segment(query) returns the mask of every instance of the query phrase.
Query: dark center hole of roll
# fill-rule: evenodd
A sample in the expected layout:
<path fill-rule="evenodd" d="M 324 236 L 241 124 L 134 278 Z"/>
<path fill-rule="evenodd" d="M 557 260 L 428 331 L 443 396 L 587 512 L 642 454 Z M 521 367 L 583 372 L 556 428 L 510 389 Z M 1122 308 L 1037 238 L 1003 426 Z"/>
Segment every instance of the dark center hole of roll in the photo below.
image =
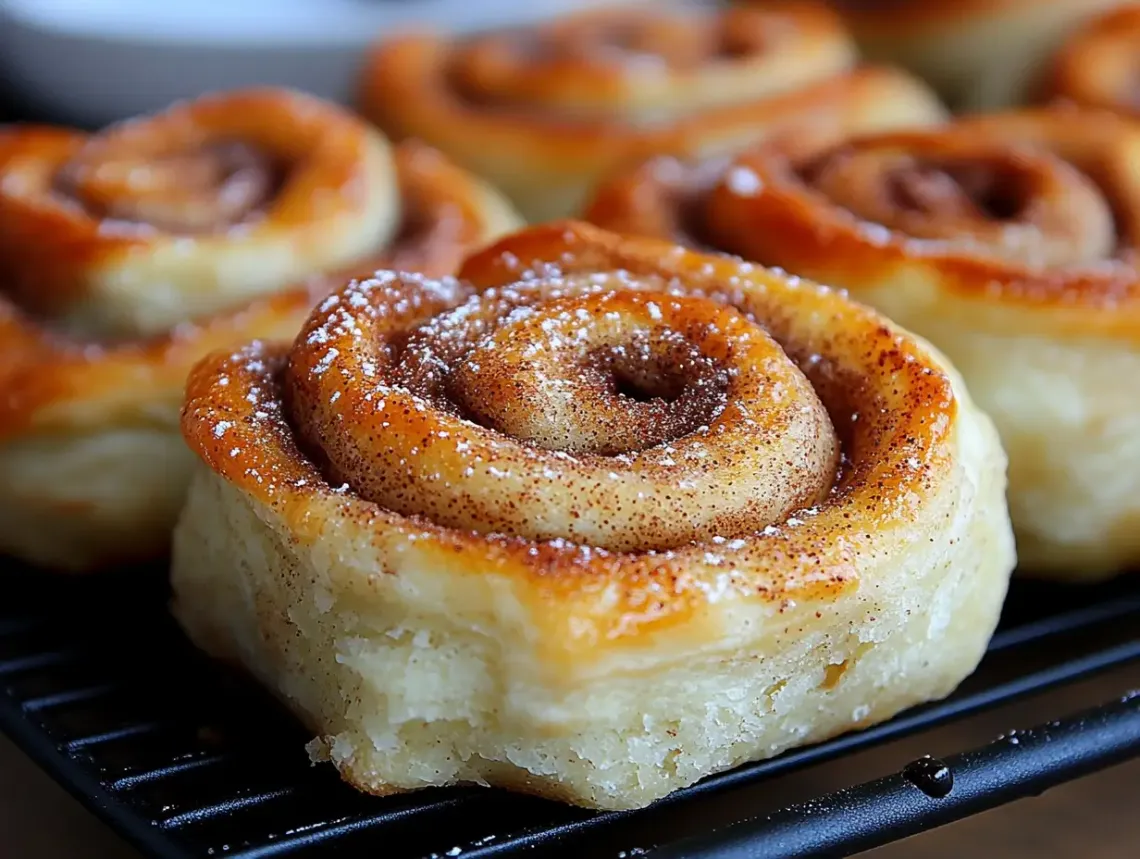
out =
<path fill-rule="evenodd" d="M 776 41 L 775 34 L 765 34 L 765 37 L 760 39 L 754 38 L 749 35 L 743 35 L 733 30 L 725 30 L 722 34 L 719 42 L 716 47 L 715 58 L 725 60 L 732 60 L 745 58 L 759 53 Z"/>
<path fill-rule="evenodd" d="M 644 41 L 640 36 L 641 22 L 629 21 L 618 23 L 611 23 L 596 34 L 596 41 L 592 44 L 584 37 L 572 47 L 583 54 L 595 47 L 600 47 L 632 52 L 637 52 L 644 49 Z"/>
<path fill-rule="evenodd" d="M 701 392 L 701 388 L 710 384 L 717 374 L 717 367 L 699 352 L 699 348 L 682 334 L 674 332 L 660 332 L 658 337 L 633 336 L 626 344 L 596 351 L 588 362 L 590 370 L 598 373 L 609 382 L 611 392 L 635 403 L 673 404 L 683 397 Z"/>
<path fill-rule="evenodd" d="M 582 426 L 583 437 L 589 436 L 588 450 L 603 455 L 634 452 L 676 439 L 714 421 L 724 405 L 728 379 L 724 369 L 717 362 L 702 354 L 698 346 L 684 335 L 676 332 L 658 332 L 654 337 L 635 336 L 625 344 L 595 351 L 582 368 L 582 379 L 588 386 L 592 378 L 599 387 L 597 395 L 590 398 L 591 419 Z"/>
<path fill-rule="evenodd" d="M 671 403 L 676 401 L 684 389 L 686 382 L 682 378 L 663 376 L 659 373 L 640 371 L 631 367 L 614 366 L 612 373 L 615 389 L 617 394 L 630 400 L 641 403 L 659 402 Z"/>
<path fill-rule="evenodd" d="M 78 204 L 95 217 L 129 223 L 146 224 L 173 234 L 195 235 L 219 231 L 259 217 L 278 194 L 286 178 L 287 169 L 264 150 L 244 142 L 222 140 L 192 148 L 138 156 L 129 160 L 106 163 L 85 163 L 82 151 L 77 160 L 65 164 L 53 178 L 53 192 Z"/>
<path fill-rule="evenodd" d="M 677 162 L 676 167 L 653 177 L 662 187 L 661 202 L 657 208 L 667 220 L 664 224 L 674 242 L 698 250 L 710 253 L 719 253 L 719 243 L 709 229 L 709 208 L 712 191 L 722 179 L 732 160 L 727 157 L 710 157 L 698 162 Z"/>
<path fill-rule="evenodd" d="M 918 161 L 904 169 L 893 172 L 888 179 L 888 191 L 895 206 L 933 216 L 942 215 L 973 216 L 996 221 L 1012 220 L 1023 212 L 1028 202 L 1029 188 L 1020 172 L 1001 165 L 989 164 Z"/>

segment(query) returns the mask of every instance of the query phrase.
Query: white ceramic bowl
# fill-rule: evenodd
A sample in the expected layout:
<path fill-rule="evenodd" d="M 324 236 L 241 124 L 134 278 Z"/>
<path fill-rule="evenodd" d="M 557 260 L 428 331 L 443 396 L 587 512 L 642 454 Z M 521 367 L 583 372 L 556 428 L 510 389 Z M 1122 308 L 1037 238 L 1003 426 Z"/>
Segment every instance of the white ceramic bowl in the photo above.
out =
<path fill-rule="evenodd" d="M 584 7 L 604 5 L 605 0 L 0 0 L 0 71 L 19 96 L 38 111 L 61 121 L 91 126 L 157 110 L 173 101 L 211 91 L 259 84 L 296 87 L 333 100 L 346 101 L 351 97 L 356 71 L 365 47 L 388 30 L 423 23 L 461 32 L 536 20 Z"/>

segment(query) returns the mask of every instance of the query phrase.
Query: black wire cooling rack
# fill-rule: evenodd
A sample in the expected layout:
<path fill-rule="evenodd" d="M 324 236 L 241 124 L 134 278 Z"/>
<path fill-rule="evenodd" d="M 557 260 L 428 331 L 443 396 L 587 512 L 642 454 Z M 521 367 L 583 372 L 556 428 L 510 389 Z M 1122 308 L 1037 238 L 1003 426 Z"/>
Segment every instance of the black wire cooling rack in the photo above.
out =
<path fill-rule="evenodd" d="M 1068 588 L 1018 582 L 1007 602 L 1002 624 L 979 671 L 948 700 L 907 712 L 885 724 L 705 780 L 642 812 L 598 814 L 491 790 L 450 789 L 384 799 L 362 796 L 339 782 L 330 767 L 311 767 L 302 746 L 308 738 L 289 716 L 246 681 L 231 676 L 193 651 L 166 613 L 163 571 L 137 571 L 90 580 L 53 578 L 13 566 L 2 573 L 6 587 L 0 606 L 0 728 L 99 817 L 148 856 L 175 859 L 290 857 L 309 859 L 383 856 L 387 859 L 491 859 L 529 852 L 554 857 L 685 859 L 803 859 L 852 855 L 1000 805 L 1140 755 L 1140 694 L 1128 694 L 1081 714 L 1005 735 L 987 746 L 940 759 L 918 759 L 894 775 L 800 803 L 783 804 L 780 776 L 942 725 L 1140 659 L 1140 576 L 1093 588 Z M 6 101 L 0 91 L 0 120 L 42 118 Z"/>
<path fill-rule="evenodd" d="M 95 580 L 60 579 L 16 569 L 5 572 L 6 593 L 0 613 L 0 728 L 93 811 L 148 856 L 182 859 L 217 856 L 266 857 L 384 856 L 388 859 L 483 859 L 539 850 L 540 855 L 706 859 L 806 857 L 851 855 L 1049 788 L 1140 754 L 1140 694 L 1124 696 L 1082 714 L 1007 735 L 986 746 L 945 758 L 916 760 L 896 775 L 781 808 L 780 775 L 958 719 L 1140 658 L 1140 582 L 1133 578 L 1094 588 L 1067 588 L 1016 583 L 999 630 L 979 671 L 950 699 L 906 713 L 887 723 L 706 780 L 640 813 L 599 814 L 491 790 L 451 789 L 380 799 L 360 795 L 340 783 L 330 767 L 311 767 L 302 748 L 307 738 L 289 716 L 242 679 L 231 676 L 192 650 L 165 611 L 162 571 L 136 572 Z"/>

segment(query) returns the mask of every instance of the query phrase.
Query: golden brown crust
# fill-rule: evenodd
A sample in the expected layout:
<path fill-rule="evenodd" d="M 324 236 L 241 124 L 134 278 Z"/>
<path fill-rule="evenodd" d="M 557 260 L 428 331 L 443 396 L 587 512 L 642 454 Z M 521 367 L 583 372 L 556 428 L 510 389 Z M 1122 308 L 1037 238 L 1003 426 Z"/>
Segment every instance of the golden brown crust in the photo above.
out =
<path fill-rule="evenodd" d="M 1043 100 L 1057 99 L 1087 107 L 1111 110 L 1134 117 L 1140 116 L 1140 7 L 1128 6 L 1107 13 L 1091 20 L 1064 43 L 1043 75 L 1039 95 Z"/>
<path fill-rule="evenodd" d="M 190 320 L 167 333 L 143 339 L 109 343 L 85 342 L 59 334 L 12 298 L 0 297 L 0 440 L 70 424 L 78 411 L 89 423 L 111 418 L 121 410 L 137 410 L 149 401 L 176 398 L 190 369 L 203 355 L 220 348 L 258 338 L 291 338 L 306 318 L 316 300 L 353 277 L 364 277 L 379 269 L 393 267 L 440 277 L 454 272 L 467 252 L 512 225 L 508 222 L 495 223 L 497 213 L 488 213 L 481 190 L 469 176 L 423 145 L 407 141 L 394 151 L 403 211 L 400 230 L 389 246 L 334 272 L 319 274 L 281 294 L 199 320 Z M 70 247 L 61 240 L 60 249 L 66 253 Z"/>
<path fill-rule="evenodd" d="M 517 225 L 517 218 L 498 195 L 427 147 L 408 141 L 391 150 L 381 136 L 340 108 L 295 93 L 259 90 L 207 98 L 88 137 L 62 129 L 14 127 L 0 134 L 0 274 L 0 402 L 0 508 L 12 522 L 0 530 L 0 548 L 43 565 L 82 570 L 152 556 L 167 540 L 189 463 L 177 440 L 176 419 L 186 375 L 203 354 L 257 338 L 293 338 L 315 301 L 351 277 L 394 266 L 441 276 L 452 272 L 470 250 Z M 70 529 L 67 537 L 50 540 L 51 528 Z"/>
<path fill-rule="evenodd" d="M 1140 356 L 1140 277 L 1136 265 L 1140 234 L 1140 126 L 1111 113 L 1060 106 L 962 119 L 942 128 L 858 137 L 821 146 L 794 136 L 768 142 L 707 170 L 669 160 L 646 164 L 602 188 L 587 216 L 608 229 L 670 237 L 771 265 L 847 290 L 933 342 L 961 369 L 976 399 L 994 418 L 1011 454 L 1011 507 L 1026 568 L 1061 576 L 1103 577 L 1136 562 L 1140 554 L 1135 528 L 1140 512 L 1131 489 L 1140 471 L 1132 446 L 1140 413 L 1112 379 L 1131 376 Z"/>
<path fill-rule="evenodd" d="M 994 431 L 951 368 L 933 349 L 840 293 L 728 257 L 699 254 L 653 239 L 626 239 L 581 223 L 563 221 L 519 232 L 467 260 L 456 279 L 433 280 L 380 272 L 321 301 L 293 344 L 257 345 L 207 358 L 192 373 L 181 428 L 200 462 L 176 533 L 172 568 L 173 612 L 196 644 L 253 672 L 318 734 L 307 749 L 358 788 L 381 795 L 448 784 L 497 785 L 594 808 L 636 809 L 712 773 L 865 725 L 948 693 L 977 663 L 996 622 L 1014 556 L 1003 491 L 1005 461 Z"/>
<path fill-rule="evenodd" d="M 775 0 L 760 8 L 730 7 L 715 13 L 698 10 L 620 7 L 576 14 L 525 30 L 479 35 L 453 50 L 448 76 L 454 87 L 471 100 L 527 107 L 557 116 L 613 117 L 623 121 L 643 112 L 665 110 L 672 114 L 708 107 L 710 102 L 768 95 L 850 68 L 855 60 L 851 43 L 836 15 L 825 4 L 801 0 Z"/>
<path fill-rule="evenodd" d="M 90 297 L 89 269 L 112 265 L 169 236 L 193 236 L 208 254 L 211 245 L 237 241 L 257 241 L 259 234 L 291 230 L 302 243 L 308 238 L 303 228 L 320 219 L 363 210 L 370 194 L 367 152 L 371 139 L 363 125 L 339 108 L 299 94 L 266 89 L 212 96 L 177 105 L 160 114 L 115 125 L 92 137 L 63 128 L 17 126 L 0 134 L 0 173 L 5 178 L 0 194 L 0 262 L 6 274 L 5 291 L 30 312 L 56 316 L 69 305 Z M 247 208 L 250 221 L 216 212 L 213 222 L 159 226 L 145 220 L 141 212 L 120 213 L 116 204 L 138 207 L 164 199 L 184 213 L 196 202 L 217 205 L 235 171 L 223 168 L 220 175 L 198 176 L 201 166 L 192 161 L 210 156 L 210 147 L 238 144 L 250 146 L 260 168 L 275 174 L 266 198 Z M 227 235 L 241 227 L 248 236 Z"/>
<path fill-rule="evenodd" d="M 708 9 L 682 15 L 654 9 L 596 13 L 528 31 L 455 42 L 431 34 L 388 39 L 373 50 L 362 74 L 359 99 L 363 112 L 396 138 L 418 136 L 504 189 L 531 221 L 573 215 L 592 183 L 621 164 L 658 152 L 680 153 L 729 149 L 759 137 L 773 126 L 835 114 L 848 124 L 875 127 L 902 123 L 909 114 L 937 111 L 936 101 L 920 84 L 893 71 L 876 69 L 851 72 L 855 57 L 845 32 L 820 4 L 795 2 L 719 11 Z"/>
<path fill-rule="evenodd" d="M 1075 336 L 1136 337 L 1140 287 L 1133 263 L 1140 234 L 1140 178 L 1130 162 L 1140 143 L 1140 129 L 1109 115 L 1055 108 L 959 120 L 946 128 L 865 136 L 844 142 L 821 154 L 792 136 L 750 150 L 702 175 L 699 168 L 674 162 L 649 162 L 600 188 L 586 218 L 608 228 L 640 234 L 675 235 L 687 225 L 697 231 L 688 240 L 794 271 L 814 271 L 816 279 L 852 285 L 882 277 L 882 272 L 909 263 L 937 269 L 941 288 L 992 310 L 1031 311 L 1038 330 Z M 1013 248 L 1009 223 L 980 211 L 956 225 L 950 201 L 938 198 L 919 219 L 934 231 L 925 237 L 903 229 L 884 229 L 883 214 L 899 213 L 898 201 L 888 196 L 894 162 L 903 175 L 914 174 L 920 165 L 958 164 L 989 171 L 988 180 L 1020 185 L 1016 220 L 1035 244 Z M 822 173 L 821 160 L 837 162 L 855 152 L 872 152 L 864 180 L 867 194 L 858 212 L 831 199 L 812 181 Z M 1038 254 L 1056 252 L 1060 243 L 1101 227 L 1108 253 L 1050 263 Z M 1047 188 L 1056 207 L 1052 221 L 1036 223 Z M 1074 193 L 1073 184 L 1085 193 L 1091 179 L 1097 201 Z M 966 241 L 951 241 L 964 229 Z"/>
<path fill-rule="evenodd" d="M 315 369 L 346 370 L 339 353 L 322 348 L 314 366 L 304 357 L 325 344 L 321 335 L 309 343 L 300 338 L 292 353 L 281 347 L 256 347 L 231 355 L 216 355 L 199 365 L 191 376 L 182 427 L 189 444 L 217 474 L 280 515 L 301 545 L 321 540 L 329 513 L 335 508 L 359 521 L 363 534 L 390 547 L 408 539 L 433 554 L 474 553 L 485 567 L 525 583 L 536 610 L 547 616 L 551 653 L 578 652 L 592 640 L 647 633 L 690 620 L 708 597 L 706 583 L 729 568 L 742 571 L 730 585 L 751 598 L 778 602 L 802 597 L 829 598 L 858 587 L 851 558 L 869 535 L 905 521 L 949 466 L 947 445 L 958 411 L 950 380 L 932 369 L 920 346 L 901 337 L 878 317 L 830 291 L 726 260 L 692 254 L 657 241 L 624 239 L 581 224 L 567 223 L 534 228 L 506 239 L 467 262 L 459 275 L 477 290 L 497 289 L 529 278 L 590 276 L 621 272 L 633 291 L 658 282 L 695 296 L 707 292 L 760 319 L 809 379 L 838 429 L 847 460 L 829 496 L 800 519 L 792 517 L 755 535 L 746 529 L 708 541 L 656 550 L 604 551 L 557 539 L 540 540 L 446 527 L 420 516 L 407 517 L 357 497 L 350 474 L 338 490 L 298 445 L 282 375 L 287 361 Z M 310 323 L 310 333 L 351 327 L 354 311 L 373 301 L 396 307 L 410 285 L 375 282 L 354 286 L 321 304 Z M 421 285 L 425 314 L 460 302 L 465 294 L 460 284 Z M 600 615 L 592 597 L 601 585 L 614 588 L 613 605 Z M 466 450 L 469 440 L 450 436 L 433 442 L 449 452 Z M 388 414 L 385 432 L 399 434 L 402 411 Z M 412 407 L 401 420 L 418 424 L 433 417 Z M 484 472 L 492 467 L 475 457 L 470 466 Z"/>

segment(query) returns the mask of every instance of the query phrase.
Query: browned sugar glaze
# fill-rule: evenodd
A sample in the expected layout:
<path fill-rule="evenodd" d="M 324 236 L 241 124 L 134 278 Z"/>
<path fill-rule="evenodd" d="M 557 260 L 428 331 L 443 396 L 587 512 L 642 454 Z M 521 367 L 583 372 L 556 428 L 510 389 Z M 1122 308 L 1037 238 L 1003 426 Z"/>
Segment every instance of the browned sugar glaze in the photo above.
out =
<path fill-rule="evenodd" d="M 730 593 L 783 605 L 792 599 L 832 600 L 861 586 L 859 559 L 885 530 L 907 525 L 953 470 L 958 408 L 950 381 L 923 349 L 867 309 L 823 288 L 721 256 L 695 254 L 664 242 L 625 238 L 579 223 L 553 223 L 519 232 L 466 260 L 457 281 L 388 276 L 347 287 L 322 303 L 297 342 L 219 353 L 198 366 L 190 378 L 182 425 L 189 444 L 217 475 L 271 511 L 301 546 L 327 540 L 330 527 L 351 527 L 354 539 L 387 552 L 413 551 L 428 564 L 462 562 L 475 576 L 492 575 L 523 587 L 551 630 L 562 630 L 579 658 L 598 640 L 650 634 L 699 617 L 711 601 Z M 718 420 L 733 419 L 722 435 L 709 423 L 667 443 L 615 456 L 550 450 L 469 420 L 455 401 L 394 391 L 397 367 L 416 332 L 437 336 L 430 322 L 501 300 L 540 311 L 561 300 L 597 301 L 612 293 L 634 301 L 627 325 L 635 324 L 639 305 L 659 324 L 683 327 L 665 311 L 665 301 L 709 303 L 759 350 L 778 349 L 753 367 L 770 382 L 746 417 L 727 389 Z M 775 511 L 709 524 L 726 509 L 688 504 L 665 509 L 690 490 L 682 481 L 703 476 L 702 462 L 723 457 L 719 438 L 733 435 L 775 445 L 791 434 L 787 457 L 752 451 L 713 465 L 738 470 L 708 475 L 714 493 L 756 498 L 758 473 L 804 498 L 783 515 Z M 718 338 L 693 338 L 692 352 L 714 357 Z M 410 503 L 420 491 L 454 499 L 423 508 Z M 749 356 L 736 354 L 711 365 L 732 374 Z M 384 568 L 351 583 L 364 599 Z M 694 540 L 664 528 L 676 522 L 698 525 Z M 399 504 L 368 500 L 373 488 L 391 494 Z M 474 506 L 484 508 L 465 521 L 452 514 Z M 513 324 L 503 316 L 490 337 Z M 806 450 L 825 453 L 808 464 Z M 599 611 L 598 594 L 611 595 Z"/>
<path fill-rule="evenodd" d="M 545 68 L 557 69 L 568 63 L 612 67 L 640 61 L 678 71 L 695 69 L 715 59 L 732 59 L 760 52 L 790 26 L 786 18 L 764 17 L 737 7 L 719 15 L 707 15 L 707 10 L 677 8 L 666 10 L 620 10 L 591 13 L 538 30 L 524 29 L 469 40 L 455 70 L 481 91 L 495 92 L 514 78 L 514 62 L 523 61 L 540 75 Z"/>
<path fill-rule="evenodd" d="M 864 140 L 840 146 L 807 163 L 798 172 L 803 182 L 862 220 L 887 227 L 909 237 L 1033 264 L 1054 265 L 1095 261 L 1110 256 L 1117 249 L 1113 214 L 1098 185 L 1073 165 L 1046 151 L 994 141 L 941 145 L 937 136 L 916 140 Z"/>
<path fill-rule="evenodd" d="M 482 105 L 514 105 L 535 110 L 592 114 L 604 110 L 606 96 L 629 96 L 647 86 L 638 98 L 657 103 L 649 94 L 668 82 L 691 80 L 708 70 L 749 63 L 813 36 L 838 42 L 845 40 L 837 20 L 822 4 L 794 2 L 722 9 L 680 5 L 669 8 L 623 8 L 587 12 L 561 19 L 546 25 L 477 36 L 452 46 L 446 66 L 447 83 L 463 98 Z M 666 102 L 657 106 L 670 111 Z"/>
<path fill-rule="evenodd" d="M 4 291 L 28 312 L 49 319 L 67 315 L 71 307 L 90 299 L 91 284 L 104 269 L 115 270 L 175 239 L 184 253 L 213 254 L 229 241 L 248 244 L 287 230 L 302 231 L 315 220 L 360 209 L 369 140 L 367 126 L 338 107 L 287 90 L 253 89 L 208 96 L 176 105 L 160 113 L 115 124 L 90 136 L 72 129 L 43 126 L 13 126 L 0 133 L 0 265 L 6 272 Z"/>
<path fill-rule="evenodd" d="M 370 132 L 365 124 L 342 109 L 289 91 L 253 90 L 206 98 L 173 107 L 170 111 L 112 126 L 92 136 L 59 127 L 12 126 L 0 134 L 0 358 L 0 439 L 66 418 L 72 411 L 93 421 L 137 401 L 174 402 L 193 363 L 208 351 L 256 337 L 292 336 L 316 301 L 353 277 L 391 266 L 441 275 L 452 273 L 472 246 L 486 234 L 488 219 L 481 186 L 433 150 L 411 141 L 397 145 L 392 154 L 401 218 L 395 235 L 372 253 L 339 270 L 282 285 L 281 294 L 241 302 L 149 336 L 77 333 L 57 321 L 87 299 L 86 285 L 101 268 L 178 243 L 179 252 L 208 255 L 230 242 L 255 242 L 323 217 L 354 212 L 368 194 L 390 190 L 365 186 L 363 168 Z"/>
<path fill-rule="evenodd" d="M 94 218 L 151 226 L 165 233 L 192 234 L 224 230 L 262 215 L 281 183 L 283 170 L 259 147 L 240 141 L 218 141 L 195 148 L 184 149 L 146 158 L 125 158 L 108 161 L 84 150 L 61 167 L 53 180 L 56 192 L 83 207 Z"/>
<path fill-rule="evenodd" d="M 360 496 L 404 515 L 421 515 L 449 527 L 539 539 L 566 538 L 613 550 L 662 549 L 718 535 L 747 533 L 821 500 L 833 486 L 839 448 L 827 415 L 807 380 L 763 329 L 731 307 L 669 288 L 659 281 L 603 271 L 585 278 L 545 274 L 515 285 L 472 294 L 459 284 L 445 288 L 392 273 L 350 287 L 320 306 L 291 353 L 285 383 L 286 402 L 298 435 L 336 483 L 345 482 Z"/>
<path fill-rule="evenodd" d="M 275 197 L 288 178 L 291 167 L 255 144 L 238 141 L 217 141 L 163 152 L 125 155 L 104 152 L 97 138 L 55 169 L 49 184 L 52 201 L 79 212 L 77 226 L 90 246 L 90 255 L 114 252 L 127 245 L 174 236 L 189 238 L 232 235 L 242 241 L 242 230 L 271 215 Z M 411 140 L 399 145 L 394 154 L 401 212 L 397 231 L 389 241 L 354 263 L 290 288 L 319 298 L 351 277 L 387 267 L 443 274 L 452 271 L 481 232 L 482 216 L 464 175 L 428 148 Z M 56 309 L 82 278 L 87 259 L 78 259 L 82 244 L 66 244 L 64 235 L 53 259 L 76 270 L 73 277 L 57 277 L 50 267 L 42 289 L 13 289 L 10 297 L 23 313 L 50 328 Z M 0 253 L 0 259 L 22 251 L 15 242 Z M 32 257 L 45 237 L 40 235 L 25 251 Z"/>
<path fill-rule="evenodd" d="M 869 285 L 897 265 L 922 265 L 937 268 L 943 289 L 996 304 L 1027 303 L 1050 309 L 1052 321 L 1068 331 L 1073 326 L 1128 332 L 1135 329 L 1130 317 L 1101 311 L 1140 303 L 1140 280 L 1136 273 L 1136 249 L 1140 244 L 1140 174 L 1135 170 L 1133 153 L 1140 150 L 1140 132 L 1131 123 L 1104 112 L 1056 107 L 961 119 L 930 130 L 882 133 L 845 139 L 783 134 L 727 160 L 694 163 L 659 157 L 603 183 L 586 213 L 587 220 L 624 233 L 664 237 L 849 286 Z"/>

